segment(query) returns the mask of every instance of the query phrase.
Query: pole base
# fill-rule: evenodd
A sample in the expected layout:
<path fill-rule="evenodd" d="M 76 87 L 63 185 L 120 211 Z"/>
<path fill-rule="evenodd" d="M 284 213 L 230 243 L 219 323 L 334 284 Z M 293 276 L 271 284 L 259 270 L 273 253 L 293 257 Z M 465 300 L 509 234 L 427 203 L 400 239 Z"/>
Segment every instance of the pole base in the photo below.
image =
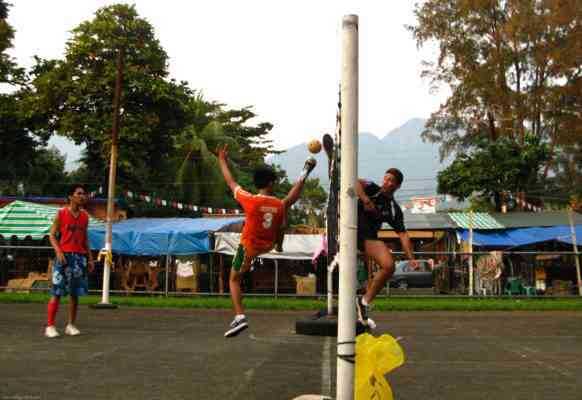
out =
<path fill-rule="evenodd" d="M 296 334 L 304 335 L 337 337 L 338 331 L 338 325 L 337 314 L 328 315 L 326 310 L 321 310 L 312 316 L 301 320 L 296 321 L 295 328 Z M 356 335 L 358 335 L 370 331 L 368 326 L 363 325 L 360 321 L 356 321 Z"/>
<path fill-rule="evenodd" d="M 117 305 L 108 303 L 96 303 L 98 304 L 93 304 L 89 305 L 89 308 L 96 309 L 117 309 L 118 307 Z"/>

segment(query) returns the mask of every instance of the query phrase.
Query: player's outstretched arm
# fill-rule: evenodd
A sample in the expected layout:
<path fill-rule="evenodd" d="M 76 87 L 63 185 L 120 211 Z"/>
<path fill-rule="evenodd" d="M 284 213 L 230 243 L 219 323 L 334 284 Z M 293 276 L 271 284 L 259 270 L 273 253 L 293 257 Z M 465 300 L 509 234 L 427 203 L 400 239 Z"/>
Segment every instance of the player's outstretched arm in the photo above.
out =
<path fill-rule="evenodd" d="M 217 148 L 217 152 L 219 167 L 227 185 L 234 193 L 235 189 L 239 186 L 232 176 L 232 175 L 228 166 L 228 147 L 225 143 L 225 145 Z"/>
<path fill-rule="evenodd" d="M 355 187 L 358 198 L 362 201 L 365 210 L 369 211 L 373 211 L 375 210 L 375 206 L 374 204 L 365 192 L 364 187 L 366 183 L 366 181 L 361 179 L 357 179 L 359 180 L 356 180 L 356 185 Z"/>
<path fill-rule="evenodd" d="M 313 158 L 309 158 L 305 163 L 302 173 L 297 181 L 283 201 L 284 201 L 286 208 L 291 207 L 299 198 L 303 189 L 306 180 L 309 175 L 316 165 L 316 160 Z"/>
<path fill-rule="evenodd" d="M 284 199 L 285 207 L 289 208 L 298 200 L 300 196 L 304 186 L 305 180 L 301 179 L 294 184 L 294 185 L 287 195 Z"/>

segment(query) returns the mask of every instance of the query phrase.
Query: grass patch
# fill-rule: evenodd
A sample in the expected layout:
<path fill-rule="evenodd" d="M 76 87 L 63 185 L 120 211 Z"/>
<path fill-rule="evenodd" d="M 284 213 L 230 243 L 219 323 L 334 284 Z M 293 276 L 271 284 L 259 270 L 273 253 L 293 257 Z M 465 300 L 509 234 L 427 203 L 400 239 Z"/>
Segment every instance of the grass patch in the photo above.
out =
<path fill-rule="evenodd" d="M 374 311 L 582 311 L 582 298 L 577 297 L 561 298 L 481 298 L 457 297 L 453 298 L 441 297 L 407 297 L 378 298 L 374 303 Z M 176 308 L 231 309 L 231 304 L 229 296 L 201 296 L 175 297 L 153 296 L 110 296 L 111 303 L 121 306 L 131 307 Z M 245 308 L 250 309 L 273 310 L 316 310 L 326 308 L 326 302 L 325 298 L 263 297 L 255 297 L 249 296 L 244 299 Z M 46 303 L 50 296 L 46 293 L 0 293 L 0 303 Z M 83 305 L 98 304 L 102 297 L 93 295 L 80 298 L 80 303 Z"/>
<path fill-rule="evenodd" d="M 402 297 L 394 298 L 378 298 L 374 303 L 374 310 L 383 311 L 582 311 L 582 298 L 471 298 L 467 297 L 463 298 L 448 298 L 444 297 L 436 298 L 413 298 L 411 299 Z"/>

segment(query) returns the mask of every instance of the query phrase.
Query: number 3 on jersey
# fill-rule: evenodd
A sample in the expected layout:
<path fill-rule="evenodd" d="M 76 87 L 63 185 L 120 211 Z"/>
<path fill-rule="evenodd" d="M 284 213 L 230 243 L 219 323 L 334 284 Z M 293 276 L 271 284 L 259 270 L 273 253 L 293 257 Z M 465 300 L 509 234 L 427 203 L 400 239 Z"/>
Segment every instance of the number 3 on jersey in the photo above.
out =
<path fill-rule="evenodd" d="M 262 225 L 264 229 L 268 229 L 271 228 L 273 221 L 273 214 L 271 213 L 267 213 L 263 214 L 263 221 Z"/>

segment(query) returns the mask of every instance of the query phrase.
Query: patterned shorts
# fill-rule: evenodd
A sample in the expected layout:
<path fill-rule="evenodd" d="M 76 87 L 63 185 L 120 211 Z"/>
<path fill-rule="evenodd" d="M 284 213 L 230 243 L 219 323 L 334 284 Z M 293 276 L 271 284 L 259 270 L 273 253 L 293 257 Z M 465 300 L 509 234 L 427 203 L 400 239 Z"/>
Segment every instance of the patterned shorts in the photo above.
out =
<path fill-rule="evenodd" d="M 88 294 L 87 258 L 85 254 L 73 253 L 65 253 L 66 264 L 61 264 L 56 258 L 54 261 L 52 275 L 52 283 L 51 294 L 54 296 L 83 296 Z"/>

